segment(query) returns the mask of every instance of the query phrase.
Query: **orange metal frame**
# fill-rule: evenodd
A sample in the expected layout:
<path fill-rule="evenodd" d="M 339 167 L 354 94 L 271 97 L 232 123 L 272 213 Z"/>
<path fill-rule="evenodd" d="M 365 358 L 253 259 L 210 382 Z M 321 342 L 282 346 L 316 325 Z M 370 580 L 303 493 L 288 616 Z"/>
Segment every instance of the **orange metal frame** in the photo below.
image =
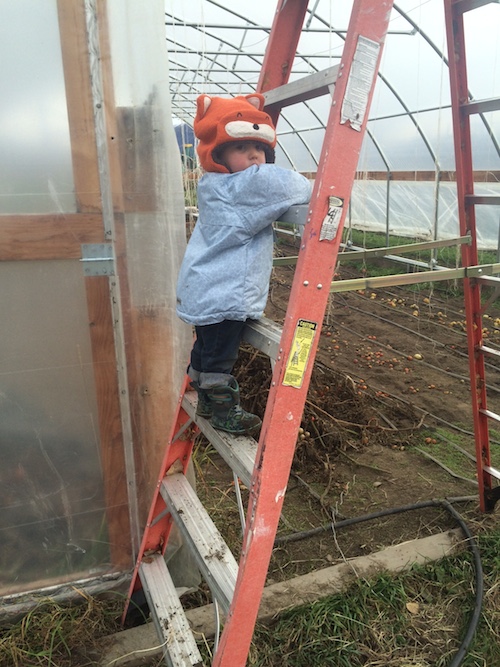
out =
<path fill-rule="evenodd" d="M 373 90 L 373 83 L 369 93 L 366 111 L 360 133 L 348 124 L 341 124 L 341 111 L 351 65 L 360 35 L 383 45 L 393 1 L 369 0 L 355 0 L 335 88 L 318 170 L 282 334 L 280 355 L 276 363 L 259 442 L 248 508 L 242 553 L 234 598 L 213 663 L 213 667 L 243 667 L 246 661 L 268 568 L 285 493 L 322 324 L 329 296 L 329 286 L 333 277 L 345 215 L 354 179 Z M 264 72 L 260 82 L 261 91 L 281 80 L 285 66 L 290 69 L 290 52 L 286 50 L 289 42 L 296 48 L 303 24 L 290 17 L 304 15 L 307 4 L 306 0 L 282 0 L 278 7 L 264 64 Z M 299 320 L 315 324 L 316 328 L 301 388 L 282 384 Z M 328 212 L 329 200 L 333 195 L 343 201 L 343 210 L 336 236 L 332 241 L 320 240 L 321 226 Z M 284 54 L 285 62 L 274 56 L 275 52 Z"/>
<path fill-rule="evenodd" d="M 463 20 L 463 12 L 484 4 L 483 0 L 444 0 L 446 27 L 447 34 L 455 150 L 459 226 L 461 236 L 470 236 L 471 241 L 470 245 L 461 245 L 463 267 L 473 266 L 479 264 L 477 251 L 475 206 L 466 196 L 474 194 L 474 180 L 470 126 L 470 118 L 464 107 L 469 100 L 467 78 L 465 38 Z M 463 283 L 466 315 L 471 396 L 474 424 L 477 471 L 481 511 L 492 509 L 490 497 L 492 488 L 492 477 L 484 469 L 490 462 L 488 418 L 482 411 L 487 409 L 487 402 L 484 357 L 480 351 L 483 340 L 482 333 L 481 292 L 479 280 L 466 278 Z"/>
<path fill-rule="evenodd" d="M 168 540 L 173 523 L 171 515 L 166 512 L 166 505 L 160 493 L 160 488 L 163 480 L 168 471 L 175 465 L 179 466 L 178 472 L 186 473 L 191 456 L 195 438 L 199 431 L 188 415 L 182 407 L 182 399 L 190 381 L 187 375 L 184 380 L 178 402 L 178 407 L 169 440 L 168 440 L 150 511 L 148 516 L 129 591 L 125 608 L 122 617 L 122 624 L 125 624 L 133 593 L 142 588 L 139 576 L 139 566 L 149 553 L 165 553 Z"/>

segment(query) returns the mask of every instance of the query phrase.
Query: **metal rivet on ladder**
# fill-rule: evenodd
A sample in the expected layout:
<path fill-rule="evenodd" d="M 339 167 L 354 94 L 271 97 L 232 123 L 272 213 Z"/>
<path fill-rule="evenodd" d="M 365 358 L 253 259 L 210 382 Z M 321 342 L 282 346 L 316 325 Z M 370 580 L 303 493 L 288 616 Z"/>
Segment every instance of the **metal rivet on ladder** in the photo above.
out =
<path fill-rule="evenodd" d="M 317 287 L 317 289 L 322 289 L 323 285 L 322 287 L 322 284 L 318 284 Z"/>
<path fill-rule="evenodd" d="M 303 283 L 304 286 L 308 286 L 309 285 L 309 281 L 305 280 Z"/>

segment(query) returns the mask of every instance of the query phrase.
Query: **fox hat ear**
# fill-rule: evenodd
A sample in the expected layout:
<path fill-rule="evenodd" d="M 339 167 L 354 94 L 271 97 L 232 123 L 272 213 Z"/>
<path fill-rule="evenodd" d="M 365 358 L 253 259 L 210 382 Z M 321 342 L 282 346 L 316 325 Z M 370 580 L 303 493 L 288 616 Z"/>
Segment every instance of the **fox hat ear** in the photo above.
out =
<path fill-rule="evenodd" d="M 202 119 L 206 113 L 212 102 L 212 98 L 209 95 L 203 94 L 197 98 L 197 110 L 196 119 Z"/>
<path fill-rule="evenodd" d="M 264 106 L 265 99 L 263 95 L 256 93 L 252 94 L 245 95 L 245 99 L 253 106 L 258 110 L 262 110 Z"/>
<path fill-rule="evenodd" d="M 197 149 L 200 164 L 205 171 L 229 173 L 227 166 L 221 161 L 221 148 L 230 142 L 252 141 L 261 143 L 265 145 L 266 163 L 274 162 L 274 147 L 276 143 L 276 131 L 271 118 L 266 112 L 262 110 L 265 100 L 264 96 L 258 93 L 252 93 L 247 95 L 230 98 L 224 98 L 202 94 L 197 99 L 197 108 L 193 127 L 195 135 L 198 140 Z"/>

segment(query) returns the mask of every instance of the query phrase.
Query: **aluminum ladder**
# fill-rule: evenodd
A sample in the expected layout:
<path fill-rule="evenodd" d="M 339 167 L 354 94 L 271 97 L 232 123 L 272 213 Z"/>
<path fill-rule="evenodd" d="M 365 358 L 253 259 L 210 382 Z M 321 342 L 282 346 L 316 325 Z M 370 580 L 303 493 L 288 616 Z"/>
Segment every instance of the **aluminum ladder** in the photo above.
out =
<path fill-rule="evenodd" d="M 475 207 L 479 205 L 500 205 L 500 195 L 475 195 L 470 119 L 472 115 L 500 109 L 500 98 L 481 100 L 471 100 L 468 92 L 466 50 L 464 27 L 464 14 L 489 3 L 493 0 L 444 0 L 448 53 L 456 167 L 457 194 L 460 235 L 470 237 L 470 244 L 461 246 L 462 264 L 466 270 L 471 267 L 463 282 L 467 331 L 471 397 L 474 425 L 476 456 L 480 506 L 482 511 L 491 511 L 500 497 L 500 486 L 495 486 L 493 480 L 500 480 L 500 471 L 491 466 L 490 455 L 489 421 L 500 422 L 500 415 L 488 410 L 485 371 L 485 356 L 500 358 L 499 351 L 484 345 L 482 315 L 489 302 L 482 303 L 482 288 L 494 288 L 492 298 L 496 298 L 500 284 L 500 277 L 481 275 L 481 271 L 471 268 L 479 264 L 478 260 Z"/>
<path fill-rule="evenodd" d="M 286 317 L 282 331 L 274 324 L 264 320 L 248 326 L 244 338 L 276 360 L 259 442 L 247 437 L 235 437 L 212 428 L 206 420 L 195 415 L 196 397 L 185 379 L 134 572 L 129 595 L 142 588 L 164 649 L 165 663 L 172 667 L 194 667 L 203 663 L 163 557 L 173 522 L 178 525 L 185 540 L 192 550 L 200 571 L 225 614 L 224 628 L 212 660 L 213 667 L 245 667 L 286 490 L 298 434 L 341 238 L 341 233 L 355 174 L 393 0 L 355 0 L 339 66 L 287 85 L 308 5 L 308 0 L 279 0 L 257 89 L 266 96 L 266 107 L 276 122 L 283 106 L 334 91 L 310 206 L 305 207 L 306 220 Z M 185 477 L 195 438 L 201 430 L 250 491 L 240 561 L 236 561 Z M 301 213 L 290 212 L 291 220 Z"/>

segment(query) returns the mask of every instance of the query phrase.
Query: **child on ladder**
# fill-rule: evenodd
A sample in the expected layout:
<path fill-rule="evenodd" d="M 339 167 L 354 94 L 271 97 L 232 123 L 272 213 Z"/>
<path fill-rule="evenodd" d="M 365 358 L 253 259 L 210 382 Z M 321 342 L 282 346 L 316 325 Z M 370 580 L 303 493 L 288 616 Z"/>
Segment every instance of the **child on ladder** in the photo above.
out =
<path fill-rule="evenodd" d="M 291 206 L 308 202 L 311 194 L 310 182 L 299 173 L 274 166 L 275 129 L 269 116 L 263 111 L 264 97 L 258 93 L 229 99 L 201 95 L 198 99 L 194 130 L 199 142 L 197 149 L 200 163 L 205 172 L 198 185 L 199 218 L 188 244 L 179 275 L 177 289 L 177 314 L 182 320 L 195 326 L 196 338 L 192 350 L 188 374 L 198 394 L 197 415 L 209 418 L 213 427 L 235 434 L 252 434 L 260 428 L 261 419 L 241 408 L 237 381 L 231 373 L 237 359 L 239 347 L 246 320 L 261 318 L 267 301 L 273 254 L 273 222 Z"/>

